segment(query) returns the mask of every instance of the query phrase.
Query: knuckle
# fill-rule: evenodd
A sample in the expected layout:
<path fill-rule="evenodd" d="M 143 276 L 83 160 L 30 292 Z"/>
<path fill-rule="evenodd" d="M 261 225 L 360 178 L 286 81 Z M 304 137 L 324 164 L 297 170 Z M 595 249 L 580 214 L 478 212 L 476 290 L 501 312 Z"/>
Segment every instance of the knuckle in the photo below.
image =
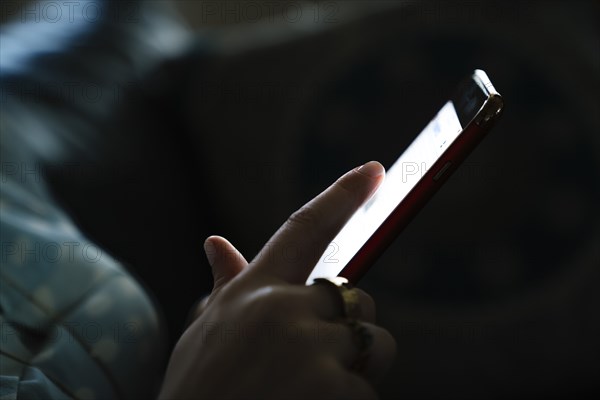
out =
<path fill-rule="evenodd" d="M 251 294 L 247 305 L 249 309 L 247 311 L 252 315 L 260 319 L 270 320 L 274 318 L 279 320 L 288 317 L 293 318 L 297 311 L 298 306 L 298 302 L 291 298 L 287 292 L 280 287 L 275 285 L 269 285 L 261 288 Z"/>
<path fill-rule="evenodd" d="M 359 294 L 362 303 L 366 304 L 372 307 L 375 307 L 375 302 L 372 296 L 363 290 L 359 288 L 355 288 L 352 290 L 356 290 Z"/>
<path fill-rule="evenodd" d="M 314 240 L 322 235 L 324 227 L 323 228 L 322 216 L 315 207 L 314 207 L 309 204 L 304 206 L 292 214 L 288 219 L 286 223 L 286 229 L 301 230 L 304 236 Z"/>
<path fill-rule="evenodd" d="M 313 228 L 317 227 L 320 219 L 318 213 L 314 208 L 309 205 L 305 205 L 291 215 L 288 219 L 288 224 L 293 226 L 297 226 Z"/>
<path fill-rule="evenodd" d="M 374 300 L 371 295 L 364 291 L 358 288 L 354 288 L 358 293 L 359 297 L 360 305 L 361 310 L 367 315 L 364 316 L 374 320 L 376 312 L 376 304 Z"/>
<path fill-rule="evenodd" d="M 343 176 L 337 180 L 335 185 L 348 197 L 355 203 L 358 204 L 362 203 L 363 197 L 358 189 L 359 185 L 351 178 L 355 178 L 345 175 L 347 176 Z"/>

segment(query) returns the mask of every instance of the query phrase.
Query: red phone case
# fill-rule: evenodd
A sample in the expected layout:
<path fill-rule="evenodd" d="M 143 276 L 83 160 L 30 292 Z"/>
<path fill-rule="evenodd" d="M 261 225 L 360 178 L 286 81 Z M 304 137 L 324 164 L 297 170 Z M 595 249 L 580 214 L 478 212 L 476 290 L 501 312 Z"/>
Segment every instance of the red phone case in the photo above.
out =
<path fill-rule="evenodd" d="M 478 125 L 475 121 L 471 121 L 455 141 L 423 176 L 415 186 L 384 222 L 367 241 L 340 273 L 339 275 L 348 279 L 352 284 L 356 284 L 364 275 L 370 267 L 388 247 L 442 185 L 478 144 L 492 127 L 495 121 L 491 120 L 483 127 Z M 451 163 L 448 167 L 446 163 Z"/>

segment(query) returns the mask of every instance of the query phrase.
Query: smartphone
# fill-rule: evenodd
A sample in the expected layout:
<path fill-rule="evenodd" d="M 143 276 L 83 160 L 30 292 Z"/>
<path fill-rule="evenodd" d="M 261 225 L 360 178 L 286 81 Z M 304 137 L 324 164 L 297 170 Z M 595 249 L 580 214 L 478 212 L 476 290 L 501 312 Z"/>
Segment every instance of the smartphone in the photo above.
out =
<path fill-rule="evenodd" d="M 325 251 L 307 280 L 307 284 L 311 284 L 315 278 L 343 276 L 355 285 L 378 258 L 407 225 L 487 133 L 503 111 L 503 99 L 495 89 L 484 71 L 476 70 L 465 79 L 451 98 L 387 171 L 384 181 L 372 197 L 355 212 Z"/>

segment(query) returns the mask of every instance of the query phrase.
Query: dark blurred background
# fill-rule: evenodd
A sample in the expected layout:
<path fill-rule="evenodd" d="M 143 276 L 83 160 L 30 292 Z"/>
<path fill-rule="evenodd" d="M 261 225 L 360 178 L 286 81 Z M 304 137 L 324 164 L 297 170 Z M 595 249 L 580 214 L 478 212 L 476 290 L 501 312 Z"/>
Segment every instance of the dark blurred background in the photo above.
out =
<path fill-rule="evenodd" d="M 503 119 L 365 277 L 361 286 L 375 297 L 378 305 L 378 322 L 389 329 L 399 342 L 398 360 L 382 387 L 382 398 L 582 398 L 599 393 L 600 362 L 599 273 L 600 128 L 598 91 L 600 72 L 599 6 L 597 2 L 352 2 L 320 4 L 339 13 L 339 23 L 323 33 L 217 60 L 197 82 L 203 88 L 222 83 L 220 96 L 204 98 L 200 113 L 190 100 L 201 146 L 214 156 L 215 176 L 229 194 L 218 220 L 232 223 L 218 225 L 249 254 L 255 253 L 288 213 L 310 199 L 348 168 L 374 158 L 390 167 L 406 144 L 431 119 L 461 78 L 477 67 L 486 70 L 507 103 Z"/>
<path fill-rule="evenodd" d="M 378 301 L 378 321 L 398 339 L 398 360 L 379 390 L 383 399 L 484 398 L 587 398 L 600 393 L 600 218 L 600 105 L 598 100 L 600 73 L 600 3 L 593 1 L 397 1 L 243 2 L 176 1 L 147 3 L 136 24 L 125 31 L 147 36 L 153 28 L 165 35 L 178 31 L 186 45 L 144 69 L 132 62 L 117 65 L 128 71 L 124 101 L 110 103 L 111 116 L 90 114 L 100 134 L 90 135 L 79 148 L 76 144 L 65 159 L 90 169 L 82 174 L 66 174 L 58 168 L 49 177 L 56 194 L 85 232 L 125 263 L 145 283 L 162 307 L 174 341 L 181 329 L 189 305 L 210 290 L 210 273 L 202 251 L 202 240 L 211 233 L 228 237 L 249 259 L 253 257 L 286 217 L 349 169 L 373 158 L 389 167 L 409 141 L 426 125 L 462 78 L 476 68 L 484 69 L 506 101 L 505 114 L 496 127 L 374 266 L 360 285 Z M 131 55 L 118 29 L 108 24 L 85 46 L 76 48 L 77 55 L 103 53 L 93 63 L 111 69 L 111 42 L 118 42 L 119 61 Z M 86 69 L 54 56 L 36 61 L 39 69 Z M 148 40 L 147 46 L 160 55 L 171 46 Z M 156 14 L 171 23 L 153 23 Z"/>

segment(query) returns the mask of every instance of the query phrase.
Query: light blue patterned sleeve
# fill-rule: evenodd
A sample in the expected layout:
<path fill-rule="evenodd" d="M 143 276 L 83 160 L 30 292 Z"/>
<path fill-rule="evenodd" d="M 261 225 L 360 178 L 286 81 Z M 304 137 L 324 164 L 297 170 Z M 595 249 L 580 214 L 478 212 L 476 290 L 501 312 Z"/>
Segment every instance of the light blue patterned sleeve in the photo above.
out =
<path fill-rule="evenodd" d="M 162 10 L 163 2 L 121 2 L 84 0 L 79 7 L 91 4 L 109 11 L 134 10 L 137 18 L 134 22 L 111 18 L 114 13 L 108 12 L 94 24 L 82 19 L 45 22 L 9 23 L 1 25 L 0 71 L 0 259 L 0 399 L 79 399 L 83 400 L 132 399 L 149 399 L 155 396 L 160 386 L 167 356 L 164 329 L 155 306 L 139 283 L 103 248 L 87 238 L 77 227 L 53 197 L 45 181 L 45 164 L 61 163 L 68 152 L 83 149 L 82 138 L 106 134 L 101 124 L 118 104 L 111 96 L 105 96 L 99 101 L 67 101 L 52 91 L 23 96 L 15 95 L 15 88 L 50 87 L 59 82 L 72 83 L 75 65 L 80 82 L 97 82 L 100 87 L 119 87 L 138 80 L 180 46 L 176 26 Z M 32 2 L 25 11 L 39 10 L 41 4 Z M 172 32 L 164 44 L 164 32 Z"/>
<path fill-rule="evenodd" d="M 160 384 L 165 352 L 163 336 L 157 312 L 142 288 L 124 269 L 101 248 L 85 238 L 45 193 L 42 186 L 24 184 L 5 174 L 2 178 L 0 210 L 1 255 L 0 284 L 0 367 L 2 398 L 35 399 L 129 399 L 148 398 L 154 395 Z"/>
<path fill-rule="evenodd" d="M 10 127 L 17 123 L 10 112 L 3 115 L 0 146 L 2 165 L 0 177 L 0 369 L 2 398 L 33 399 L 59 399 L 68 398 L 88 400 L 153 398 L 159 387 L 166 354 L 164 335 L 157 311 L 139 283 L 102 248 L 86 238 L 55 202 L 41 179 L 15 172 L 21 168 L 29 171 L 38 162 L 18 130 Z M 11 110 L 8 104 L 3 104 L 3 111 Z"/>

